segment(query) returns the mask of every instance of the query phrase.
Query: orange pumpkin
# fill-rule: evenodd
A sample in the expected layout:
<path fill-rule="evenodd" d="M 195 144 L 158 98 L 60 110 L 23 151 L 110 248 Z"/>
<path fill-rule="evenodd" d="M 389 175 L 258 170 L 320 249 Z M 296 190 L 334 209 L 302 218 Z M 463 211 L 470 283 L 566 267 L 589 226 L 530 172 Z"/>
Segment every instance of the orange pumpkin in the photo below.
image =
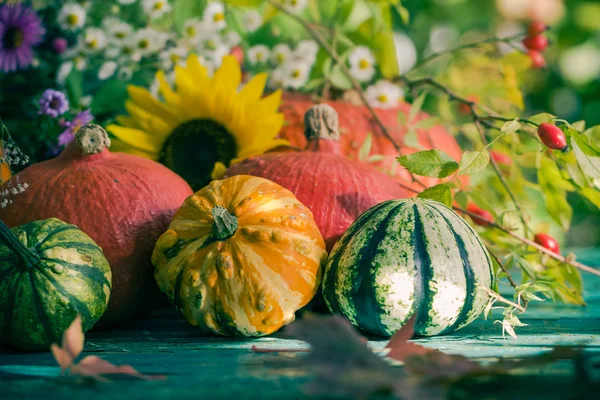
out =
<path fill-rule="evenodd" d="M 294 320 L 294 313 L 312 299 L 320 285 L 322 263 L 326 260 L 325 244 L 309 209 L 299 202 L 291 192 L 266 179 L 244 175 L 239 175 L 219 181 L 215 181 L 188 198 L 177 212 L 169 228 L 158 240 L 152 257 L 157 283 L 190 324 L 213 333 L 230 336 L 261 336 L 269 334 Z"/>

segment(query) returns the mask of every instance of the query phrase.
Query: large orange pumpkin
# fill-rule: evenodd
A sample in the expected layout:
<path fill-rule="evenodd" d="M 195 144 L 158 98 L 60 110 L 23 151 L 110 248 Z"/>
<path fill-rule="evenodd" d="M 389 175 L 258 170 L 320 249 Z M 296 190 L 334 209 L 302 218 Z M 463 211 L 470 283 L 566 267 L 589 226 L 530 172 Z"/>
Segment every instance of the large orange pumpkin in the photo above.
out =
<path fill-rule="evenodd" d="M 343 154 L 350 158 L 357 159 L 361 148 L 368 136 L 372 135 L 371 155 L 382 155 L 383 159 L 371 163 L 375 166 L 396 176 L 401 183 L 420 191 L 422 187 L 417 184 L 413 183 L 409 173 L 397 163 L 396 158 L 399 154 L 390 141 L 384 136 L 367 108 L 362 105 L 357 105 L 344 101 L 326 101 L 338 112 L 339 120 L 340 143 Z M 462 150 L 452 135 L 441 126 L 435 126 L 429 129 L 416 129 L 418 141 L 422 149 L 411 148 L 403 145 L 404 139 L 408 129 L 399 123 L 398 114 L 403 112 L 407 120 L 410 113 L 411 105 L 406 103 L 401 103 L 397 108 L 387 109 L 377 109 L 376 113 L 388 130 L 395 142 L 401 146 L 401 155 L 409 154 L 421 150 L 438 149 L 444 151 L 458 162 L 462 154 Z M 304 116 L 306 111 L 315 104 L 309 96 L 288 93 L 284 95 L 281 110 L 284 114 L 286 123 L 279 136 L 287 140 L 294 146 L 302 149 L 306 147 L 306 139 L 304 133 Z M 427 186 L 432 186 L 440 182 L 432 178 L 418 177 Z M 429 117 L 426 113 L 421 112 L 414 119 L 415 123 Z"/>
<path fill-rule="evenodd" d="M 157 241 L 152 260 L 155 267 L 155 277 L 159 287 L 166 294 L 189 323 L 206 331 L 229 336 L 260 336 L 272 333 L 293 320 L 295 312 L 309 302 L 317 291 L 321 278 L 321 265 L 326 259 L 325 244 L 309 209 L 299 202 L 290 191 L 266 179 L 244 175 L 239 175 L 219 181 L 215 181 L 188 198 L 177 212 L 169 228 Z"/>

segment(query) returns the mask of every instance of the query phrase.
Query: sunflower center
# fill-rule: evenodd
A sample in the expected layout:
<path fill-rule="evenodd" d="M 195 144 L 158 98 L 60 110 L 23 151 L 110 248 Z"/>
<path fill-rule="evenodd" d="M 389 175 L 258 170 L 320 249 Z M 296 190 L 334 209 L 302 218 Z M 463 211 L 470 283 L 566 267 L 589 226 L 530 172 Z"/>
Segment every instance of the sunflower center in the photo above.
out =
<path fill-rule="evenodd" d="M 224 126 L 210 119 L 200 119 L 187 122 L 177 127 L 165 143 L 161 152 L 160 161 L 178 174 L 190 184 L 194 190 L 199 190 L 211 181 L 211 174 L 215 163 L 219 161 L 227 165 L 237 154 L 237 145 L 235 139 Z"/>
<path fill-rule="evenodd" d="M 9 50 L 11 49 L 15 49 L 19 47 L 23 44 L 24 40 L 24 34 L 20 29 L 16 28 L 9 28 L 6 32 L 3 38 L 2 43 L 2 47 Z"/>

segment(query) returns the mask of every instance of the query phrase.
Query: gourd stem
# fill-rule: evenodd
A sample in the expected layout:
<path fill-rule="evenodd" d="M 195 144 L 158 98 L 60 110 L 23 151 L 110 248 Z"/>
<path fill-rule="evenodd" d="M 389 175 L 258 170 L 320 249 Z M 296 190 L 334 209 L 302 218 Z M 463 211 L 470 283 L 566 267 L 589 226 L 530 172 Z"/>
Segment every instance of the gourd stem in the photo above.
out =
<path fill-rule="evenodd" d="M 319 104 L 312 107 L 306 112 L 304 117 L 305 135 L 308 141 L 315 139 L 326 139 L 335 141 L 339 141 L 340 136 L 339 131 L 339 118 L 335 109 L 327 104 Z"/>
<path fill-rule="evenodd" d="M 106 131 L 101 126 L 93 124 L 83 125 L 76 133 L 74 141 L 79 150 L 82 155 L 86 156 L 101 153 L 106 148 L 110 147 L 111 142 Z"/>
<path fill-rule="evenodd" d="M 234 235 L 237 230 L 238 226 L 238 221 L 236 217 L 228 212 L 225 208 L 220 206 L 216 206 L 211 211 L 214 221 L 212 228 L 212 234 L 215 239 L 219 241 L 223 241 Z"/>
<path fill-rule="evenodd" d="M 39 255 L 28 248 L 20 241 L 17 238 L 8 227 L 1 219 L 0 222 L 0 237 L 5 243 L 9 249 L 10 249 L 21 259 L 23 267 L 27 270 L 34 268 L 36 264 L 40 261 Z"/>

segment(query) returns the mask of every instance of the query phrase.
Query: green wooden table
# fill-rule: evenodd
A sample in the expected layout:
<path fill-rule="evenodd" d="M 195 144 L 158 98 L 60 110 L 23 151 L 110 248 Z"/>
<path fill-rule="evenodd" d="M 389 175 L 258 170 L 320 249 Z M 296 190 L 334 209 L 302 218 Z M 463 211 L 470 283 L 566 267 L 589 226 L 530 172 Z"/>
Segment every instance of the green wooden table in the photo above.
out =
<path fill-rule="evenodd" d="M 302 387 L 310 378 L 310 374 L 289 372 L 279 373 L 255 364 L 266 356 L 251 351 L 252 344 L 264 348 L 306 348 L 306 344 L 279 336 L 250 340 L 210 337 L 202 337 L 169 309 L 163 309 L 114 329 L 102 332 L 92 332 L 87 335 L 85 353 L 98 355 L 115 364 L 130 364 L 145 374 L 165 374 L 169 378 L 164 381 L 143 381 L 118 378 L 107 384 L 80 384 L 67 379 L 31 377 L 14 374 L 20 372 L 36 374 L 55 374 L 54 361 L 49 353 L 18 353 L 0 349 L 0 399 L 168 399 L 224 399 L 232 398 L 273 399 L 304 398 Z M 534 354 L 549 350 L 556 345 L 582 345 L 590 352 L 598 352 L 599 356 L 590 370 L 596 379 L 586 382 L 580 381 L 571 361 L 559 362 L 539 369 L 522 371 L 506 376 L 469 381 L 456 386 L 450 393 L 450 398 L 505 399 L 600 399 L 600 289 L 600 279 L 585 275 L 587 308 L 547 305 L 531 307 L 521 320 L 530 326 L 518 328 L 519 339 L 503 339 L 500 326 L 489 321 L 479 320 L 463 330 L 451 335 L 415 340 L 426 346 L 437 348 L 445 352 L 480 358 L 515 357 Z M 596 255 L 584 260 L 580 254 L 580 259 L 590 264 L 600 265 L 600 258 Z M 374 348 L 381 348 L 387 342 L 373 339 L 369 344 Z"/>

